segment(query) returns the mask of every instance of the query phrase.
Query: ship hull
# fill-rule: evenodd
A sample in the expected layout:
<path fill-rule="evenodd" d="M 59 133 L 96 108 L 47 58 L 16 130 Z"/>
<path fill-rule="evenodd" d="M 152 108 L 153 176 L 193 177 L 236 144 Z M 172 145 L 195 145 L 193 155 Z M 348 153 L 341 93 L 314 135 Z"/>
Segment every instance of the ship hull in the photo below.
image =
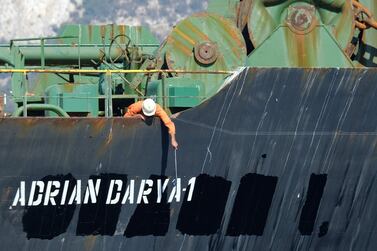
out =
<path fill-rule="evenodd" d="M 175 119 L 179 149 L 176 153 L 171 147 L 166 129 L 157 118 L 149 124 L 136 119 L 111 118 L 89 119 L 76 118 L 64 119 L 28 118 L 0 120 L 0 193 L 0 242 L 3 250 L 206 250 L 331 250 L 337 249 L 376 250 L 377 196 L 377 131 L 377 71 L 373 69 L 364 70 L 348 69 L 245 69 L 213 97 L 199 106 L 181 113 Z"/>

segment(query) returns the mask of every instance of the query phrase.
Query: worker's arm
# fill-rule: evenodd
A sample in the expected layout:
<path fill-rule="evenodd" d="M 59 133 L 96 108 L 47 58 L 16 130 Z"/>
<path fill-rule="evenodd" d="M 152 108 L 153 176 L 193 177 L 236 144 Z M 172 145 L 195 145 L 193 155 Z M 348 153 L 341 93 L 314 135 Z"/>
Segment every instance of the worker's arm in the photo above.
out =
<path fill-rule="evenodd" d="M 176 138 L 176 131 L 175 126 L 174 124 L 166 113 L 161 107 L 161 106 L 157 104 L 156 111 L 156 116 L 158 116 L 162 121 L 168 129 L 170 137 L 171 137 L 171 145 L 176 149 L 178 148 L 178 144 Z"/>
<path fill-rule="evenodd" d="M 139 101 L 129 106 L 126 113 L 125 113 L 124 117 L 139 117 L 144 120 L 144 118 L 141 114 L 142 108 L 142 101 Z"/>

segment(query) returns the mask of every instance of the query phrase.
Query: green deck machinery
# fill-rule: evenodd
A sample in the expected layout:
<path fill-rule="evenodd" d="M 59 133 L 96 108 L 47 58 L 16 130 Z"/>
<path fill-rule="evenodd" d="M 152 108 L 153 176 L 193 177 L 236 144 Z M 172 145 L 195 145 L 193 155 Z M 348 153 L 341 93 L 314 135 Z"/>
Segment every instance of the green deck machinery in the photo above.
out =
<path fill-rule="evenodd" d="M 162 43 L 145 27 L 135 27 L 123 25 L 73 25 L 65 26 L 57 37 L 52 37 L 29 39 L 15 39 L 0 47 L 0 58 L 1 72 L 11 72 L 12 97 L 17 106 L 14 116 L 77 116 L 100 117 L 122 116 L 127 105 L 146 96 L 152 96 L 167 110 L 173 113 L 195 106 L 216 93 L 223 85 L 229 74 L 241 66 L 262 67 L 337 67 L 341 68 L 372 67 L 377 66 L 377 23 L 372 15 L 377 12 L 377 3 L 372 0 L 242 0 L 210 0 L 207 11 L 190 16 L 179 22 Z"/>
<path fill-rule="evenodd" d="M 94 70 L 140 69 L 149 67 L 153 67 L 154 52 L 159 46 L 158 41 L 147 28 L 121 25 L 89 26 L 70 25 L 64 27 L 59 36 L 50 38 L 26 39 L 16 39 L 11 41 L 9 46 L 2 46 L 0 52 L 5 69 L 21 69 L 38 70 L 43 73 L 37 74 L 13 73 L 11 82 L 14 100 L 19 107 L 34 104 L 34 111 L 29 114 L 39 115 L 54 116 L 55 112 L 50 109 L 48 113 L 44 114 L 44 107 L 51 106 L 59 107 L 72 116 L 88 116 L 93 117 L 121 113 L 120 109 L 112 112 L 112 104 L 105 104 L 105 96 L 112 96 L 111 101 L 117 107 L 124 107 L 123 103 L 142 95 L 142 83 L 144 79 L 139 77 L 135 74 L 113 74 L 109 77 Z M 69 73 L 50 72 L 60 69 Z M 82 72 L 91 70 L 95 72 Z"/>

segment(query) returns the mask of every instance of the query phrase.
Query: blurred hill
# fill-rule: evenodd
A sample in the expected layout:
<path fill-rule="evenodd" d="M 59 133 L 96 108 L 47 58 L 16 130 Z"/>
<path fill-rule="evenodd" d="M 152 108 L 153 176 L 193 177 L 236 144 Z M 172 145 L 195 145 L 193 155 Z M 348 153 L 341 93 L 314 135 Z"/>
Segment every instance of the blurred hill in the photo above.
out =
<path fill-rule="evenodd" d="M 55 35 L 63 24 L 74 23 L 79 24 L 107 24 L 112 23 L 134 25 L 146 25 L 162 40 L 169 32 L 172 26 L 180 20 L 193 13 L 202 11 L 206 9 L 207 1 L 195 0 L 111 0 L 104 1 L 100 0 L 28 0 L 1 0 L 0 11 L 0 41 L 5 42 L 12 38 L 48 36 Z"/>

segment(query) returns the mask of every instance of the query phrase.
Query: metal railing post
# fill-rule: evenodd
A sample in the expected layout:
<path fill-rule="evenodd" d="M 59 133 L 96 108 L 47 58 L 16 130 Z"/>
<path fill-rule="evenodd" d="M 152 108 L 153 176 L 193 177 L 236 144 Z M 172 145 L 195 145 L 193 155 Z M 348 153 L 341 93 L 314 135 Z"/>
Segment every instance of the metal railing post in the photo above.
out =
<path fill-rule="evenodd" d="M 81 28 L 81 24 L 79 24 L 79 29 L 78 33 L 79 31 L 78 38 L 78 67 L 80 71 L 81 69 L 81 42 L 82 44 L 81 37 L 82 30 Z M 79 82 L 81 85 L 81 71 L 79 74 Z"/>
<path fill-rule="evenodd" d="M 163 72 L 161 75 L 162 92 L 162 101 L 163 109 L 165 110 L 167 106 L 166 95 L 165 79 L 165 75 Z"/>
<path fill-rule="evenodd" d="M 23 75 L 24 90 L 23 105 L 23 117 L 27 117 L 27 95 L 28 91 L 27 76 L 26 72 L 24 72 Z"/>
<path fill-rule="evenodd" d="M 113 115 L 112 98 L 112 76 L 110 71 L 106 72 L 106 77 L 105 75 L 106 81 L 106 89 L 105 106 L 105 116 L 108 117 L 112 117 Z"/>
<path fill-rule="evenodd" d="M 41 40 L 41 68 L 44 69 L 45 69 L 45 49 L 44 51 L 45 44 L 45 40 L 43 37 Z"/>

